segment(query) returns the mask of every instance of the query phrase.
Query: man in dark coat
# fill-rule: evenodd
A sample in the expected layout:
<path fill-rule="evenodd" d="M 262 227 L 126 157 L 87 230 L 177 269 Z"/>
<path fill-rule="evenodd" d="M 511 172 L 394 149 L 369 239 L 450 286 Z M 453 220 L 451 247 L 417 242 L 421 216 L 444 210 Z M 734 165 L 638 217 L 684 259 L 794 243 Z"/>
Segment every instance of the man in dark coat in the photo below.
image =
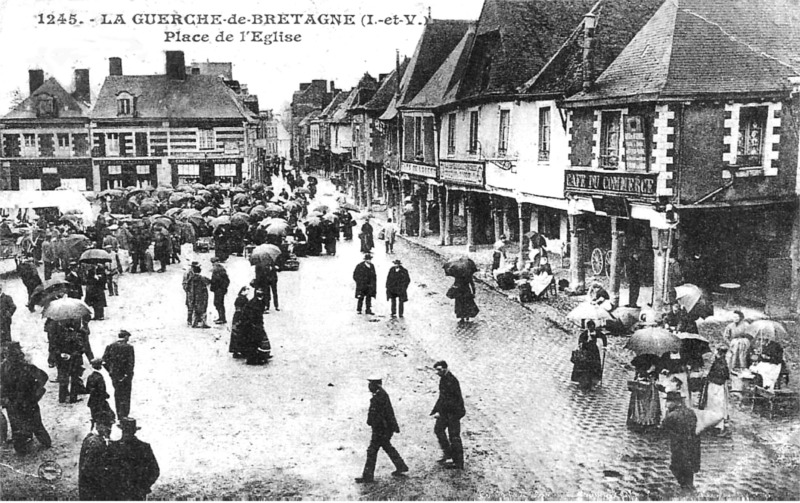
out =
<path fill-rule="evenodd" d="M 83 365 L 84 343 L 82 334 L 72 326 L 66 326 L 57 332 L 54 350 L 55 361 L 58 372 L 59 392 L 59 403 L 77 403 L 78 399 L 78 394 L 83 391 L 81 376 L 84 369 Z"/>
<path fill-rule="evenodd" d="M 629 285 L 629 297 L 627 307 L 636 308 L 638 307 L 638 300 L 640 291 L 642 271 L 642 265 L 638 250 L 634 249 L 631 254 L 627 266 L 627 273 Z"/>
<path fill-rule="evenodd" d="M 67 265 L 65 271 L 65 279 L 69 284 L 68 297 L 79 299 L 83 296 L 83 289 L 81 279 L 77 271 L 78 264 L 74 262 Z"/>
<path fill-rule="evenodd" d="M 361 244 L 361 253 L 370 253 L 374 247 L 373 226 L 369 223 L 369 219 L 367 219 L 362 226 L 359 236 Z"/>
<path fill-rule="evenodd" d="M 135 418 L 120 418 L 119 426 L 122 431 L 122 438 L 118 441 L 112 441 L 109 446 L 108 454 L 111 466 L 112 483 L 108 500 L 137 501 L 144 501 L 151 490 L 152 485 L 156 482 L 160 475 L 160 468 L 150 445 L 136 438 L 137 424 Z"/>
<path fill-rule="evenodd" d="M 99 425 L 102 420 L 109 417 L 113 423 L 115 415 L 107 401 L 110 396 L 107 392 L 105 380 L 100 371 L 102 367 L 102 361 L 100 358 L 91 360 L 91 364 L 94 370 L 87 379 L 86 388 L 89 394 L 89 398 L 87 404 L 90 410 L 92 424 Z"/>
<path fill-rule="evenodd" d="M 35 262 L 32 257 L 27 257 L 17 266 L 17 271 L 28 293 L 28 299 L 27 306 L 30 312 L 34 312 L 34 306 L 31 302 L 31 295 L 36 287 L 42 284 L 42 281 L 38 273 Z"/>
<path fill-rule="evenodd" d="M 210 289 L 214 296 L 213 304 L 218 314 L 218 318 L 213 322 L 217 324 L 223 324 L 227 323 L 225 307 L 225 298 L 230 282 L 229 278 L 225 269 L 219 261 L 217 257 L 211 257 L 212 271 Z"/>
<path fill-rule="evenodd" d="M 111 470 L 109 456 L 109 443 L 111 431 L 114 420 L 113 416 L 101 415 L 96 421 L 96 433 L 90 432 L 83 441 L 79 457 L 79 472 L 78 477 L 79 499 L 85 501 L 106 501 L 112 498 L 112 489 Z"/>
<path fill-rule="evenodd" d="M 368 253 L 364 255 L 364 261 L 358 264 L 355 269 L 353 274 L 353 278 L 356 283 L 355 296 L 358 300 L 357 307 L 357 313 L 361 314 L 363 305 L 366 298 L 366 314 L 370 315 L 374 314 L 371 310 L 371 299 L 376 296 L 377 283 L 375 268 L 371 262 L 372 256 Z"/>
<path fill-rule="evenodd" d="M 86 276 L 86 289 L 84 301 L 87 305 L 91 306 L 94 312 L 94 320 L 104 320 L 104 310 L 107 304 L 106 300 L 105 291 L 107 281 L 107 277 L 105 273 L 104 267 L 92 265 L 88 270 Z"/>
<path fill-rule="evenodd" d="M 104 366 L 108 372 L 115 390 L 115 406 L 119 419 L 129 416 L 130 406 L 132 386 L 132 380 L 134 375 L 135 357 L 134 348 L 128 343 L 131 333 L 125 330 L 120 330 L 117 341 L 107 346 L 102 358 Z"/>
<path fill-rule="evenodd" d="M 438 462 L 443 465 L 447 460 L 452 459 L 453 463 L 445 466 L 449 468 L 458 469 L 464 469 L 463 448 L 460 433 L 460 421 L 465 415 L 465 407 L 458 379 L 449 371 L 447 363 L 443 360 L 435 363 L 434 368 L 440 377 L 439 390 L 439 397 L 430 415 L 434 416 L 436 420 L 434 427 L 434 431 L 444 455 Z"/>
<path fill-rule="evenodd" d="M 18 342 L 10 342 L 6 350 L 6 358 L 0 367 L 0 406 L 6 408 L 13 438 L 14 449 L 19 453 L 23 453 L 34 435 L 45 448 L 51 447 L 51 438 L 42 423 L 41 413 L 38 403 L 45 392 L 45 386 L 48 380 L 47 373 L 26 361 L 25 355 Z"/>
<path fill-rule="evenodd" d="M 693 482 L 694 474 L 700 470 L 701 454 L 700 437 L 696 434 L 697 418 L 694 412 L 685 405 L 679 391 L 669 391 L 667 395 L 667 413 L 662 424 L 662 428 L 670 437 L 671 462 L 670 469 L 683 489 L 693 489 Z"/>
<path fill-rule="evenodd" d="M 192 310 L 192 327 L 205 329 L 210 328 L 206 321 L 208 306 L 208 290 L 211 280 L 201 274 L 201 268 L 198 263 L 197 265 L 192 265 L 192 274 L 188 281 L 188 304 Z"/>
<path fill-rule="evenodd" d="M 263 277 L 263 285 L 265 300 L 265 310 L 267 313 L 270 309 L 270 303 L 272 300 L 275 310 L 280 312 L 277 288 L 278 278 L 278 267 L 273 264 L 264 266 Z"/>
<path fill-rule="evenodd" d="M 391 403 L 389 396 L 382 387 L 382 380 L 378 378 L 369 378 L 368 383 L 368 388 L 372 395 L 366 424 L 372 428 L 372 435 L 367 451 L 367 457 L 361 477 L 354 479 L 358 483 L 374 482 L 374 474 L 378 452 L 382 448 L 390 458 L 396 468 L 392 475 L 399 476 L 409 471 L 408 467 L 398 452 L 391 444 L 391 439 L 394 433 L 400 432 Z"/>
<path fill-rule="evenodd" d="M 12 298 L 4 292 L 4 285 L 0 283 L 0 344 L 4 344 L 11 341 L 11 327 L 12 317 L 16 310 L 16 306 Z"/>
<path fill-rule="evenodd" d="M 272 357 L 271 352 L 271 346 L 264 327 L 265 293 L 261 288 L 256 288 L 252 299 L 249 299 L 243 308 L 241 317 L 242 345 L 242 353 L 246 358 L 247 365 L 263 365 Z"/>
<path fill-rule="evenodd" d="M 154 259 L 160 262 L 161 265 L 158 271 L 160 273 L 166 272 L 166 267 L 170 260 L 172 253 L 172 243 L 167 229 L 162 228 L 155 233 L 154 253 Z"/>
<path fill-rule="evenodd" d="M 404 315 L 404 303 L 408 300 L 407 295 L 407 289 L 410 283 L 410 277 L 408 271 L 403 267 L 400 258 L 393 261 L 394 265 L 390 270 L 387 276 L 386 283 L 386 288 L 387 298 L 391 304 L 391 317 L 395 317 L 397 313 L 401 319 Z"/>

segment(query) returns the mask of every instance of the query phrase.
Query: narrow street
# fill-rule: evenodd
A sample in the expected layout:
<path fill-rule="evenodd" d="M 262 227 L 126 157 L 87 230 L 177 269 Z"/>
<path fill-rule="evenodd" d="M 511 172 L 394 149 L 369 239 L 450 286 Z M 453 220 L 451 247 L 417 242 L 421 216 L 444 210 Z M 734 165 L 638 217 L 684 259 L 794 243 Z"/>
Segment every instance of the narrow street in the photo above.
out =
<path fill-rule="evenodd" d="M 589 393 L 581 392 L 570 381 L 569 355 L 578 333 L 558 312 L 546 306 L 523 307 L 482 286 L 476 299 L 482 311 L 475 321 L 460 326 L 444 293 L 452 281 L 443 274 L 438 257 L 400 240 L 394 256 L 384 254 L 382 241 L 377 241 L 378 294 L 373 316 L 356 315 L 351 274 L 361 255 L 355 242 L 340 242 L 337 256 L 301 258 L 300 271 L 279 274 L 280 312 L 272 311 L 264 318 L 275 356 L 266 367 L 248 367 L 228 354 L 229 326 L 201 330 L 186 327 L 181 267 L 173 265 L 166 274 L 125 274 L 120 281 L 121 297 L 110 297 L 105 321 L 91 323 L 93 349 L 98 356 L 122 327 L 132 332 L 137 355 L 131 414 L 141 425 L 140 438 L 152 444 L 162 472 L 150 499 L 395 499 L 410 500 L 541 499 L 798 499 L 800 488 L 790 465 L 781 465 L 756 432 L 792 426 L 758 418 L 747 412 L 734 412 L 732 439 L 704 437 L 702 470 L 696 478 L 697 494 L 681 493 L 670 472 L 668 441 L 656 434 L 635 434 L 625 428 L 628 373 L 619 361 L 606 360 L 603 386 Z M 56 460 L 64 470 L 63 479 L 52 485 L 0 466 L 2 499 L 77 499 L 77 463 L 81 440 L 89 430 L 89 413 L 84 401 L 74 405 L 57 404 L 57 385 L 51 382 L 41 403 L 44 422 L 54 439 L 53 448 L 19 457 L 9 447 L 0 451 L 0 462 L 24 473 L 34 473 L 43 460 Z M 365 376 L 378 372 L 385 376 L 384 385 L 392 399 L 401 430 L 393 442 L 412 469 L 406 478 L 392 478 L 389 458 L 380 453 L 375 484 L 357 485 L 352 480 L 361 473 L 370 432 L 365 422 L 369 396 Z M 461 424 L 467 463 L 464 473 L 441 469 L 435 462 L 439 455 L 429 412 L 436 399 L 438 379 L 431 364 L 444 358 L 461 382 L 468 412 Z M 46 369 L 46 343 L 40 314 L 25 311 L 22 286 L 16 277 L 5 282 L 19 307 L 12 330 L 38 366 Z M 382 287 L 393 258 L 402 258 L 412 277 L 405 319 L 391 319 Z M 227 299 L 231 319 L 235 294 L 252 276 L 252 268 L 243 257 L 231 257 L 225 265 L 233 281 Z M 204 274 L 209 274 L 209 254 L 198 255 Z"/>

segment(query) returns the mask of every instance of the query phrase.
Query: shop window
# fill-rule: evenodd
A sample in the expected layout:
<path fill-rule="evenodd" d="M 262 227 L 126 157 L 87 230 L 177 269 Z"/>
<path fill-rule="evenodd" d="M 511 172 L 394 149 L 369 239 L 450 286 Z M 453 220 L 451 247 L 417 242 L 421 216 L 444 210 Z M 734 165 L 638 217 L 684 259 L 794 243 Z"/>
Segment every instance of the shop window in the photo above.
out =
<path fill-rule="evenodd" d="M 538 160 L 541 161 L 549 161 L 550 151 L 551 119 L 550 114 L 551 110 L 550 107 L 539 108 L 539 137 Z"/>
<path fill-rule="evenodd" d="M 600 143 L 600 167 L 604 169 L 619 169 L 620 149 L 621 137 L 620 133 L 621 111 L 602 112 L 601 134 Z"/>
<path fill-rule="evenodd" d="M 86 191 L 87 187 L 86 178 L 63 178 L 59 181 L 61 182 L 61 187 L 71 190 L 82 191 Z"/>
<path fill-rule="evenodd" d="M 43 167 L 42 170 L 42 174 L 45 175 L 57 175 L 59 170 L 55 167 Z"/>
<path fill-rule="evenodd" d="M 149 165 L 137 165 L 136 167 L 136 171 L 137 175 L 148 175 L 148 177 L 151 173 L 151 166 Z"/>
<path fill-rule="evenodd" d="M 763 149 L 768 113 L 768 106 L 747 106 L 741 108 L 739 114 L 739 134 L 737 150 L 737 165 L 745 167 L 759 167 L 763 165 Z"/>
<path fill-rule="evenodd" d="M 469 146 L 469 153 L 473 154 L 477 153 L 478 149 L 478 123 L 479 117 L 477 111 L 471 111 L 470 114 Z"/>
<path fill-rule="evenodd" d="M 499 125 L 499 131 L 498 154 L 500 156 L 505 156 L 508 150 L 510 117 L 510 110 L 500 110 Z"/>
<path fill-rule="evenodd" d="M 178 175 L 188 177 L 199 177 L 200 172 L 200 168 L 199 164 L 178 164 Z"/>
<path fill-rule="evenodd" d="M 198 132 L 198 146 L 200 150 L 209 150 L 215 148 L 215 131 L 212 129 L 199 129 Z"/>
<path fill-rule="evenodd" d="M 108 167 L 107 165 L 108 175 L 121 175 L 122 173 L 122 169 L 121 165 L 109 165 Z"/>
<path fill-rule="evenodd" d="M 456 127 L 456 113 L 452 113 L 448 115 L 448 125 L 447 148 L 447 152 L 449 156 L 455 154 L 456 146 L 455 147 Z"/>
<path fill-rule="evenodd" d="M 41 178 L 31 179 L 24 179 L 20 178 L 19 181 L 19 191 L 42 191 L 41 183 Z"/>
<path fill-rule="evenodd" d="M 120 135 L 117 133 L 107 133 L 105 147 L 106 145 L 106 155 L 111 156 L 118 156 L 120 151 Z"/>
<path fill-rule="evenodd" d="M 214 164 L 214 173 L 215 177 L 236 177 L 236 164 Z"/>

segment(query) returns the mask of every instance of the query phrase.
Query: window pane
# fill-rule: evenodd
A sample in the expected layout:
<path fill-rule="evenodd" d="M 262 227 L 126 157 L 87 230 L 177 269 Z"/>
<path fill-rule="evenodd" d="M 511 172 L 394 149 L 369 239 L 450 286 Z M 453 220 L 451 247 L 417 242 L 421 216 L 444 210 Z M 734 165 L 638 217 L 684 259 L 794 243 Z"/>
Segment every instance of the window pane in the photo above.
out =
<path fill-rule="evenodd" d="M 137 165 L 136 167 L 136 171 L 138 175 L 149 175 L 151 172 L 151 167 L 148 165 Z"/>
<path fill-rule="evenodd" d="M 108 174 L 111 175 L 121 175 L 122 171 L 122 169 L 120 165 L 110 165 L 106 168 L 108 169 Z"/>
<path fill-rule="evenodd" d="M 86 191 L 87 187 L 86 178 L 61 178 L 61 187 L 73 190 L 82 191 Z"/>
<path fill-rule="evenodd" d="M 500 124 L 499 139 L 498 152 L 501 154 L 505 154 L 508 148 L 509 123 L 510 117 L 510 110 L 500 110 Z"/>
<path fill-rule="evenodd" d="M 36 190 L 41 191 L 41 179 L 37 178 L 38 179 L 19 179 L 19 187 L 21 191 L 25 191 Z"/>
<path fill-rule="evenodd" d="M 620 119 L 621 112 L 616 111 L 614 112 L 603 112 L 602 118 L 600 156 L 600 167 L 611 169 L 616 169 L 619 164 Z"/>
<path fill-rule="evenodd" d="M 546 107 L 539 110 L 539 161 L 545 161 L 549 160 L 550 146 L 550 132 L 551 128 L 550 123 L 550 107 Z"/>
<path fill-rule="evenodd" d="M 474 111 L 470 113 L 470 128 L 469 149 L 470 153 L 477 153 L 478 137 L 478 111 Z"/>
<path fill-rule="evenodd" d="M 449 114 L 448 119 L 448 154 L 455 154 L 455 140 L 456 118 L 456 114 Z"/>
<path fill-rule="evenodd" d="M 754 106 L 752 107 L 741 107 L 739 121 L 739 139 L 737 147 L 737 164 L 744 166 L 761 166 L 763 163 L 763 147 L 768 111 L 768 107 L 764 106 Z"/>

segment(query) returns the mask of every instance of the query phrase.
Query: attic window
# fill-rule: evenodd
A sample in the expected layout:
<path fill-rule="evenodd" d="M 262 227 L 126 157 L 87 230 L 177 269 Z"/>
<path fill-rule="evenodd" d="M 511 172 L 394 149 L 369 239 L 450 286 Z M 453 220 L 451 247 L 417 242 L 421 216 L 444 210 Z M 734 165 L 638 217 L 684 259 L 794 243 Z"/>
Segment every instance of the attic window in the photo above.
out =
<path fill-rule="evenodd" d="M 36 103 L 36 109 L 37 117 L 41 118 L 48 117 L 56 117 L 56 107 L 55 100 L 52 96 L 46 95 L 40 95 Z"/>
<path fill-rule="evenodd" d="M 118 116 L 134 116 L 136 111 L 136 98 L 127 92 L 120 92 L 117 97 L 117 112 Z"/>
<path fill-rule="evenodd" d="M 763 150 L 768 111 L 768 106 L 748 106 L 746 107 L 741 107 L 739 117 L 739 134 L 737 152 L 737 160 L 738 164 L 744 167 L 748 167 L 755 166 L 760 167 L 763 163 Z"/>

